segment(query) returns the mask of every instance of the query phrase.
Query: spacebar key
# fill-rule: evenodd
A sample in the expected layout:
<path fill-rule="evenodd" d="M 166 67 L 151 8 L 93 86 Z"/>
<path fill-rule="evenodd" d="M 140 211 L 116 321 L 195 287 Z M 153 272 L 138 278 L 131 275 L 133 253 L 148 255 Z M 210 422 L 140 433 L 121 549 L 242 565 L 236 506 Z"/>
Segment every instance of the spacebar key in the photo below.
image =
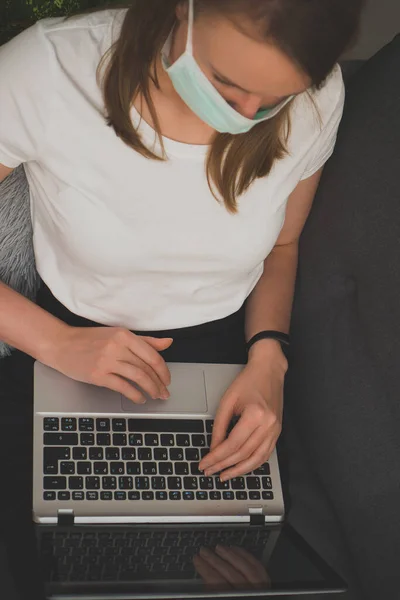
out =
<path fill-rule="evenodd" d="M 204 424 L 202 420 L 188 419 L 129 419 L 128 424 L 129 432 L 177 433 L 204 433 Z"/>
<path fill-rule="evenodd" d="M 44 433 L 44 445 L 59 446 L 71 446 L 78 445 L 78 433 Z"/>

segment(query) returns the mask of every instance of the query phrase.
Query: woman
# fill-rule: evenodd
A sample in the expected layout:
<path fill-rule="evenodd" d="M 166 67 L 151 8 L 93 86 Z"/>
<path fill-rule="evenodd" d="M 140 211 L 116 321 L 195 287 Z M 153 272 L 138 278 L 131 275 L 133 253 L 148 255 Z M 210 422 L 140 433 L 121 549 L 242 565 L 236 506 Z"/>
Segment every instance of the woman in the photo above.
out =
<path fill-rule="evenodd" d="M 0 49 L 0 180 L 19 164 L 24 163 L 30 186 L 37 267 L 43 283 L 37 306 L 0 283 L 0 339 L 70 377 L 118 391 L 137 403 L 144 399 L 129 382 L 137 382 L 151 397 L 168 399 L 168 361 L 247 362 L 246 367 L 221 400 L 210 452 L 199 466 L 208 476 L 221 471 L 224 480 L 250 472 L 268 459 L 280 435 L 283 404 L 283 386 L 287 363 L 281 344 L 287 341 L 297 262 L 298 241 L 313 202 L 323 166 L 332 153 L 343 108 L 345 90 L 337 61 L 357 32 L 363 0 L 133 0 L 129 9 L 104 10 L 67 19 L 44 19 Z M 241 418 L 228 436 L 226 431 L 233 416 Z"/>

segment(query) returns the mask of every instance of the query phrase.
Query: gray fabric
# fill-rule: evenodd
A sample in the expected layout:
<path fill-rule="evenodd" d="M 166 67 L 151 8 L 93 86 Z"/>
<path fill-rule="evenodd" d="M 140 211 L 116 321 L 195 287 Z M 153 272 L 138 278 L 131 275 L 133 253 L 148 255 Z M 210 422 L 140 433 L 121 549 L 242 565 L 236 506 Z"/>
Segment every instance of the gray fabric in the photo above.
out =
<path fill-rule="evenodd" d="M 36 270 L 33 246 L 28 182 L 22 165 L 13 171 L 0 185 L 0 280 L 30 299 L 34 299 L 39 285 L 40 279 Z M 0 358 L 10 354 L 10 347 L 0 341 Z"/>

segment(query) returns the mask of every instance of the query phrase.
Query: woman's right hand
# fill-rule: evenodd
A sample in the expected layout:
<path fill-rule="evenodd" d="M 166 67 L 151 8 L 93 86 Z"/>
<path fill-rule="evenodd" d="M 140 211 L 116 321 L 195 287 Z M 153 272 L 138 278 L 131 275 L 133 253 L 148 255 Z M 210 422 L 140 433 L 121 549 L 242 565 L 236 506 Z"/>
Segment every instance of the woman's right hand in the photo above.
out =
<path fill-rule="evenodd" d="M 94 328 L 83 328 L 64 326 L 45 361 L 47 365 L 75 380 L 107 388 L 120 393 L 135 403 L 140 404 L 145 402 L 144 395 L 129 382 L 134 382 L 153 399 L 166 399 L 170 396 L 167 387 L 171 381 L 168 367 L 159 352 L 166 349 L 172 344 L 173 340 L 169 338 L 159 338 L 137 336 L 128 330 L 121 328 L 98 327 Z"/>

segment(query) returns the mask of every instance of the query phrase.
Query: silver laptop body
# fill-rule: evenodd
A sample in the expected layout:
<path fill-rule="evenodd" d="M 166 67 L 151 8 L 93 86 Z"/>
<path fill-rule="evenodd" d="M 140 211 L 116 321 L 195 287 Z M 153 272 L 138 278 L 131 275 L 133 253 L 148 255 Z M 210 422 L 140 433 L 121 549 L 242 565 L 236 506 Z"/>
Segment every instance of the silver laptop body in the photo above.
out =
<path fill-rule="evenodd" d="M 118 424 L 119 442 L 127 440 L 119 449 L 122 454 L 138 454 L 142 447 L 134 446 L 139 439 L 162 440 L 164 421 L 166 438 L 174 436 L 175 448 L 178 440 L 190 440 L 189 445 L 181 449 L 185 458 L 188 449 L 193 447 L 192 440 L 202 438 L 201 428 L 204 423 L 204 438 L 210 439 L 209 425 L 215 416 L 221 397 L 243 367 L 238 365 L 189 364 L 169 363 L 172 380 L 170 388 L 171 398 L 166 401 L 149 399 L 145 405 L 136 405 L 121 395 L 106 389 L 77 382 L 36 361 L 34 371 L 34 395 L 33 516 L 36 523 L 59 523 L 61 518 L 76 523 L 137 523 L 246 522 L 254 518 L 271 523 L 282 522 L 284 515 L 284 505 L 276 451 L 259 475 L 251 474 L 241 489 L 229 487 L 212 493 L 201 487 L 204 483 L 201 472 L 193 476 L 191 471 L 178 477 L 182 484 L 181 491 L 172 491 L 168 486 L 169 476 L 164 476 L 165 485 L 162 493 L 149 488 L 139 496 L 135 486 L 136 475 L 128 476 L 131 486 L 126 492 L 115 489 L 104 491 L 102 487 L 103 475 L 88 475 L 100 482 L 100 487 L 89 492 L 86 487 L 87 475 L 78 474 L 78 462 L 91 462 L 75 459 L 74 454 L 82 449 L 81 439 L 88 443 L 86 452 L 106 453 L 106 447 L 101 450 L 97 444 L 99 427 L 107 423 Z M 154 472 L 146 475 L 147 485 L 160 476 L 161 467 L 153 447 L 150 451 Z M 66 454 L 44 469 L 44 456 L 60 453 L 60 449 Z M 159 443 L 157 456 L 172 451 Z M 143 423 L 157 423 L 157 431 L 152 431 L 150 426 L 143 430 Z M 121 460 L 124 464 L 122 477 L 127 477 L 128 461 Z M 109 447 L 113 447 L 114 431 L 111 425 Z M 190 493 L 185 488 L 186 480 L 193 486 Z M 171 433 L 171 422 L 181 427 Z M 119 482 L 119 475 L 114 473 L 115 481 Z M 141 499 L 151 496 L 151 490 L 155 499 Z M 107 461 L 91 460 L 92 464 Z M 191 430 L 187 433 L 181 428 L 186 427 Z M 65 433 L 71 441 L 65 442 Z M 175 470 L 170 476 L 176 478 Z"/>

